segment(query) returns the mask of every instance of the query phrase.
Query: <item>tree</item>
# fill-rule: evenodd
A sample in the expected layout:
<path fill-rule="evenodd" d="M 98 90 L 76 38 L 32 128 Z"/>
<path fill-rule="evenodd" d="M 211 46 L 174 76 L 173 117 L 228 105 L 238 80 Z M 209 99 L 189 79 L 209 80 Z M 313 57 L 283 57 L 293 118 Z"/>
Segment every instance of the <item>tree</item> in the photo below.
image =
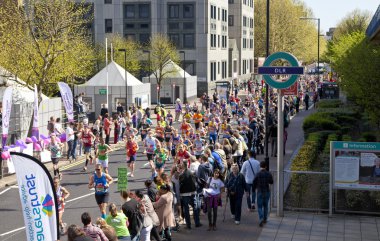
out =
<path fill-rule="evenodd" d="M 171 61 L 178 65 L 179 61 L 179 55 L 174 44 L 170 41 L 166 35 L 162 34 L 156 34 L 151 37 L 149 45 L 151 49 L 151 65 L 153 73 L 157 80 L 158 88 L 158 99 L 160 99 L 160 95 L 161 89 L 162 84 L 165 79 L 170 77 L 178 71 L 173 68 L 169 68 L 171 64 Z"/>
<path fill-rule="evenodd" d="M 49 85 L 60 81 L 64 81 L 72 84 L 76 79 L 85 78 L 93 72 L 94 54 L 90 38 L 86 33 L 86 24 L 89 20 L 84 17 L 90 9 L 83 4 L 71 1 L 55 0 L 32 0 L 24 1 L 24 5 L 18 5 L 16 1 L 12 0 L 3 0 L 0 6 L 0 46 L 2 50 L 0 54 L 0 65 L 16 75 L 16 79 L 20 78 L 24 80 L 28 86 L 37 85 L 39 92 L 39 99 L 41 102 L 41 93 L 51 94 L 57 90 L 57 85 Z"/>
<path fill-rule="evenodd" d="M 126 39 L 122 37 L 118 34 L 112 34 L 107 37 L 108 39 L 108 48 L 110 49 L 112 43 L 112 51 L 108 50 L 108 59 L 111 59 L 111 51 L 113 55 L 112 59 L 117 63 L 124 68 L 125 62 L 124 64 L 125 59 L 124 52 L 117 51 L 120 49 L 126 49 L 126 70 L 130 73 L 136 76 L 140 72 L 141 66 L 139 59 L 140 55 L 139 51 L 140 47 L 138 43 L 132 40 Z M 105 65 L 105 43 L 103 43 L 96 46 L 97 67 L 99 72 Z"/>
<path fill-rule="evenodd" d="M 296 56 L 299 60 L 303 60 L 305 62 L 311 62 L 317 59 L 317 27 L 314 21 L 304 21 L 299 19 L 302 17 L 312 17 L 313 15 L 311 10 L 301 2 L 289 0 L 276 1 L 270 0 L 270 33 L 269 50 L 270 54 L 275 52 L 282 51 L 289 52 Z M 258 58 L 266 55 L 266 0 L 257 0 L 255 3 L 255 16 L 254 23 L 255 33 L 255 54 Z M 320 53 L 323 53 L 325 46 L 325 40 L 320 37 Z"/>
<path fill-rule="evenodd" d="M 333 36 L 334 40 L 339 40 L 340 37 L 356 32 L 365 32 L 368 26 L 369 22 L 371 18 L 371 13 L 368 11 L 363 11 L 359 9 L 356 9 L 346 15 L 338 24 L 334 32 Z"/>

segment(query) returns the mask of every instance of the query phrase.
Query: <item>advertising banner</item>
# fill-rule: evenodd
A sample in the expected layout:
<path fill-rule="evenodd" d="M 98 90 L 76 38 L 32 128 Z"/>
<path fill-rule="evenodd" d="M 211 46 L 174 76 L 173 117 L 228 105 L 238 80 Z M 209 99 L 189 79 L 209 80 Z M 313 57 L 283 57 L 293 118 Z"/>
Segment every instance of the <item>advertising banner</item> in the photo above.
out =
<path fill-rule="evenodd" d="M 283 89 L 281 89 L 282 95 L 283 95 L 286 96 L 284 95 L 297 96 L 298 94 L 298 82 L 295 82 L 294 84 L 287 88 Z"/>
<path fill-rule="evenodd" d="M 44 240 L 59 240 L 58 225 L 58 209 L 56 197 L 52 179 L 49 172 L 43 164 L 33 157 L 20 153 L 11 152 L 11 156 L 16 172 L 16 176 L 18 184 L 21 203 L 25 226 L 27 241 Z"/>
<path fill-rule="evenodd" d="M 9 128 L 9 124 L 11 112 L 12 102 L 12 95 L 13 91 L 12 87 L 7 87 L 5 91 L 4 92 L 2 106 L 2 133 L 2 146 L 3 148 L 6 144 L 7 139 L 8 135 Z"/>
<path fill-rule="evenodd" d="M 70 88 L 67 84 L 62 82 L 58 82 L 58 84 L 63 102 L 65 107 L 69 123 L 74 121 L 74 116 L 73 101 L 73 97 L 72 92 Z"/>
<path fill-rule="evenodd" d="M 123 191 L 127 190 L 128 183 L 127 176 L 128 173 L 127 168 L 120 168 L 119 166 L 118 171 L 118 181 L 117 190 L 119 191 Z"/>
<path fill-rule="evenodd" d="M 33 121 L 32 132 L 32 136 L 34 136 L 38 139 L 39 139 L 38 118 L 38 94 L 37 87 L 38 86 L 34 85 L 34 108 Z"/>
<path fill-rule="evenodd" d="M 333 180 L 334 188 L 339 189 L 373 190 L 380 190 L 380 143 L 364 142 L 332 142 L 331 148 L 331 152 L 333 172 Z"/>

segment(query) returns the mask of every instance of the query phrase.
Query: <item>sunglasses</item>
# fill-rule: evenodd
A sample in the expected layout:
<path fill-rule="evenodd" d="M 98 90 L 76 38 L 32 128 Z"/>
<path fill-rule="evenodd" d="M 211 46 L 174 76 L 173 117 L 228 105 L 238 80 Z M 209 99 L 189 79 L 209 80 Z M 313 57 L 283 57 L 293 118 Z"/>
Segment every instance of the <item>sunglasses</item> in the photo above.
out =
<path fill-rule="evenodd" d="M 96 171 L 100 171 L 102 169 L 96 169 Z"/>

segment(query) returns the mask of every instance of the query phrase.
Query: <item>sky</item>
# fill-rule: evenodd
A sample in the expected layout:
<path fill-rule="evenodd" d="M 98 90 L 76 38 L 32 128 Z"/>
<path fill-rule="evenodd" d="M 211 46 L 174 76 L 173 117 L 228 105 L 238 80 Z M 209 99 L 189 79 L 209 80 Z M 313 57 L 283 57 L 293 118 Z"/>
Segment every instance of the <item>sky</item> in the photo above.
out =
<path fill-rule="evenodd" d="M 349 13 L 356 9 L 365 10 L 369 10 L 371 14 L 371 19 L 380 4 L 380 0 L 303 0 L 306 5 L 313 10 L 314 17 L 320 18 L 320 25 L 321 33 L 325 34 L 325 32 L 329 30 L 330 27 L 334 27 Z"/>

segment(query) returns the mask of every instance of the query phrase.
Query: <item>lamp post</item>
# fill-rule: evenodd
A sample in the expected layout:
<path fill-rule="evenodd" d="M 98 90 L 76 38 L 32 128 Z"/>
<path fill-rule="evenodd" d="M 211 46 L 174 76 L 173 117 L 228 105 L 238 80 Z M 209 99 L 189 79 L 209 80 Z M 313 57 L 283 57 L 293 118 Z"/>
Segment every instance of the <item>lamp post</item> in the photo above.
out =
<path fill-rule="evenodd" d="M 269 131 L 269 86 L 266 82 L 265 86 L 266 90 L 265 95 L 265 117 L 266 115 L 265 122 L 265 158 L 264 160 L 266 164 L 266 168 L 269 172 L 269 162 L 268 147 L 268 143 L 269 135 L 268 137 Z M 270 28 L 269 30 L 270 24 L 269 26 L 270 20 L 270 0 L 267 0 L 266 15 L 266 57 L 270 56 L 269 55 L 269 34 Z"/>
<path fill-rule="evenodd" d="M 128 97 L 128 92 L 127 77 L 126 62 L 126 49 L 124 48 L 125 49 L 120 49 L 117 51 L 124 52 L 124 61 L 125 75 L 125 79 L 126 93 L 125 102 L 126 110 L 125 110 L 127 113 L 128 109 L 127 99 Z"/>
<path fill-rule="evenodd" d="M 179 51 L 179 53 L 183 54 L 183 67 L 184 73 L 183 80 L 184 84 L 183 82 L 184 86 L 184 99 L 183 103 L 186 103 L 187 102 L 186 91 L 186 78 L 185 63 L 186 60 L 185 55 L 185 51 Z"/>
<path fill-rule="evenodd" d="M 148 75 L 149 79 L 149 83 L 151 83 L 150 74 L 151 76 L 151 52 L 148 50 L 143 50 L 143 53 L 148 53 L 148 57 L 149 67 L 149 77 Z"/>
<path fill-rule="evenodd" d="M 314 18 L 304 17 L 300 17 L 301 20 L 316 20 L 318 21 L 318 25 L 317 42 L 318 42 L 317 45 L 317 70 L 318 72 L 317 71 L 318 80 L 317 82 L 321 81 L 320 80 L 319 62 L 320 56 L 320 18 Z"/>

